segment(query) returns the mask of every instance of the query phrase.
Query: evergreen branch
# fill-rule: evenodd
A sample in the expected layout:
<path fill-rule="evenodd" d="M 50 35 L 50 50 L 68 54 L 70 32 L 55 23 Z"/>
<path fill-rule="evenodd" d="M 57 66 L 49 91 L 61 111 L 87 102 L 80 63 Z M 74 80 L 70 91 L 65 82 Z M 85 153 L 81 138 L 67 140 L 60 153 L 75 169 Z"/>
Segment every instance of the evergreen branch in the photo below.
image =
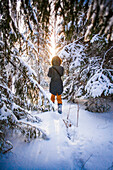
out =
<path fill-rule="evenodd" d="M 27 39 L 22 33 L 21 36 L 24 40 L 26 42 L 30 44 L 31 47 L 32 45 L 32 48 L 36 51 L 34 52 L 38 53 L 38 49 L 36 49 L 36 48 L 31 41 L 27 40 Z"/>
<path fill-rule="evenodd" d="M 113 47 L 113 45 L 111 48 L 106 51 L 104 55 L 103 60 L 100 66 L 100 70 L 99 68 L 94 75 L 93 76 L 93 77 L 97 74 L 101 73 L 99 76 L 100 79 L 102 73 L 104 69 L 103 69 L 103 65 L 105 60 L 106 55 Z M 106 69 L 104 70 L 108 70 L 113 71 L 112 69 Z"/>
<path fill-rule="evenodd" d="M 105 59 L 106 55 L 113 47 L 112 45 L 111 48 L 106 51 L 104 55 L 103 60 L 101 64 L 101 69 L 102 69 Z"/>
<path fill-rule="evenodd" d="M 12 143 L 10 141 L 6 141 L 4 138 L 4 134 L 0 129 L 0 152 L 2 152 L 4 154 L 11 150 L 13 147 Z M 8 147 L 9 145 L 9 149 Z"/>
<path fill-rule="evenodd" d="M 76 43 L 81 40 L 85 37 L 85 35 L 75 41 L 73 42 Z"/>
<path fill-rule="evenodd" d="M 12 149 L 13 149 L 13 145 L 7 141 L 4 140 L 5 143 L 11 146 L 10 148 L 4 151 L 3 150 L 3 154 L 7 153 L 8 152 Z"/>
<path fill-rule="evenodd" d="M 17 127 L 21 129 L 21 126 L 18 125 L 24 125 L 28 127 L 26 128 L 30 127 L 31 128 L 35 128 L 33 129 L 38 130 L 39 133 L 38 134 L 39 136 L 41 131 L 42 137 L 43 139 L 48 140 L 49 139 L 45 133 L 39 128 L 35 126 L 28 123 L 22 121 L 18 121 L 16 125 Z"/>

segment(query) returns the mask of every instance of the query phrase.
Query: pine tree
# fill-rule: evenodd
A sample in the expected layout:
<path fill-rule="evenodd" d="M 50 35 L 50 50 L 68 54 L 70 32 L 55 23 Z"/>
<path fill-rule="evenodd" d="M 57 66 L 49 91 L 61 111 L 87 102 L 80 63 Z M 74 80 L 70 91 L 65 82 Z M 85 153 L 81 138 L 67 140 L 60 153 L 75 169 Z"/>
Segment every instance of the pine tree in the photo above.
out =
<path fill-rule="evenodd" d="M 42 131 L 38 129 L 23 123 L 18 121 L 24 118 L 30 121 L 34 121 L 39 122 L 38 118 L 31 115 L 24 109 L 30 110 L 45 111 L 53 109 L 52 103 L 45 94 L 42 87 L 38 83 L 37 75 L 26 63 L 23 59 L 22 55 L 28 56 L 32 56 L 36 59 L 38 53 L 38 60 L 40 56 L 41 58 L 43 48 L 42 48 L 45 44 L 45 37 L 47 37 L 48 31 L 49 17 L 50 9 L 50 5 L 49 1 L 45 0 L 37 2 L 38 1 L 32 1 L 24 0 L 18 1 L 11 0 L 11 1 L 8 0 L 4 1 L 0 1 L 0 9 L 1 13 L 0 24 L 0 48 L 1 46 L 0 55 L 0 96 L 1 100 L 0 107 L 0 127 L 4 133 L 7 126 L 13 128 L 17 128 L 26 134 L 29 138 L 36 137 L 38 133 L 38 135 L 46 136 Z M 46 8 L 42 8 L 44 4 Z M 33 36 L 35 36 L 35 40 L 33 40 Z M 45 51 L 45 56 L 47 53 Z"/>
<path fill-rule="evenodd" d="M 107 56 L 111 56 L 112 50 L 112 15 L 112 7 L 113 9 L 112 1 L 108 1 L 104 0 L 100 1 L 95 0 L 89 1 L 64 1 L 56 0 L 55 3 L 56 18 L 59 20 L 60 31 L 58 29 L 58 33 L 57 43 L 58 51 L 62 59 L 65 70 L 64 83 L 65 88 L 64 89 L 64 97 L 69 100 L 74 101 L 76 97 L 84 96 L 89 94 L 94 97 L 91 91 L 87 91 L 85 87 L 90 78 L 92 77 L 101 66 L 101 63 L 103 59 L 104 54 L 108 50 L 109 52 L 105 58 L 109 58 L 109 62 L 112 63 L 112 57 L 107 57 Z M 111 84 L 109 88 L 112 89 L 112 80 L 110 75 L 112 75 L 112 70 L 110 65 L 110 72 L 105 73 L 106 71 L 101 72 L 109 79 Z M 109 94 L 112 95 L 111 91 L 107 88 L 103 90 L 107 92 L 101 91 L 99 95 L 100 96 L 102 95 L 105 96 Z M 85 49 L 80 52 L 81 46 Z M 78 60 L 80 65 L 76 66 L 76 61 L 78 64 Z M 85 56 L 81 56 L 84 52 Z M 93 63 L 93 59 L 94 60 L 96 64 Z M 91 61 L 93 64 L 89 65 Z M 104 64 L 107 62 L 104 60 Z M 60 21 L 58 17 L 58 16 L 60 17 Z"/>
<path fill-rule="evenodd" d="M 69 1 L 63 0 L 62 2 L 58 1 L 55 2 L 55 6 L 56 16 L 58 16 L 62 17 L 62 33 L 63 31 L 65 35 L 65 39 L 67 42 L 71 42 L 76 39 L 77 39 L 78 36 L 83 36 L 85 27 L 85 21 L 87 9 L 87 7 L 89 3 L 89 1 L 74 1 L 76 0 Z"/>
<path fill-rule="evenodd" d="M 112 60 L 112 56 L 113 48 L 112 44 L 108 44 L 108 42 L 105 38 L 98 35 L 99 36 L 95 35 L 90 42 L 90 44 L 86 43 L 84 44 L 83 40 L 76 41 L 66 46 L 65 46 L 60 55 L 62 59 L 64 68 L 65 68 L 64 85 L 64 98 L 66 98 L 70 101 L 76 102 L 76 98 L 81 97 L 87 98 L 92 97 L 94 98 L 99 97 L 112 96 L 113 92 L 112 90 L 113 88 L 112 71 L 113 73 L 112 64 L 113 64 Z"/>
<path fill-rule="evenodd" d="M 112 41 L 113 39 L 112 40 L 113 32 L 112 34 L 113 24 L 113 4 L 112 0 L 109 1 L 105 0 L 100 1 L 96 0 L 93 0 L 89 7 L 87 14 L 87 29 L 85 33 L 85 41 L 89 41 L 93 35 L 97 34 L 101 35 L 105 34 L 104 35 L 107 37 L 108 41 Z"/>
<path fill-rule="evenodd" d="M 61 17 L 61 21 L 59 24 L 61 28 L 62 26 L 60 33 L 63 34 L 62 39 L 68 44 L 84 36 L 84 40 L 86 41 L 90 41 L 92 37 L 96 34 L 102 35 L 104 34 L 106 38 L 107 36 L 108 41 L 112 41 L 112 31 L 113 23 L 112 19 L 113 13 L 113 2 L 110 0 L 111 1 L 104 0 L 100 1 L 96 0 L 89 1 L 91 0 L 84 1 L 80 0 L 65 1 L 67 0 L 59 1 L 61 0 L 56 0 L 54 4 L 55 4 L 55 15 L 57 19 L 59 15 Z"/>

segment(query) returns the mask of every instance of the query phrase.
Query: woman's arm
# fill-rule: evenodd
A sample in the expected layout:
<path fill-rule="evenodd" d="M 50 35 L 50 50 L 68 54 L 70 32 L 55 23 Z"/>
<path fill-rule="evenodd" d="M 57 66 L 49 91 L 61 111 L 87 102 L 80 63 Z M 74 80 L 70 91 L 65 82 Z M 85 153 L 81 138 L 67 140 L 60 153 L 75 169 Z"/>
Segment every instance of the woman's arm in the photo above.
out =
<path fill-rule="evenodd" d="M 51 68 L 49 68 L 48 75 L 48 77 L 52 77 L 52 72 Z"/>

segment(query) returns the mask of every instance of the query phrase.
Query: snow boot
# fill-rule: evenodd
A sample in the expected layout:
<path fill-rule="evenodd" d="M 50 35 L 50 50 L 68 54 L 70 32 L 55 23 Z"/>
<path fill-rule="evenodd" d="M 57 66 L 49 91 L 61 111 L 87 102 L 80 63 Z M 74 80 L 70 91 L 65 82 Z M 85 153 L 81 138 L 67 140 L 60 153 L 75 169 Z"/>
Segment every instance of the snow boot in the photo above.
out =
<path fill-rule="evenodd" d="M 58 104 L 58 113 L 61 114 L 62 114 L 62 104 Z"/>

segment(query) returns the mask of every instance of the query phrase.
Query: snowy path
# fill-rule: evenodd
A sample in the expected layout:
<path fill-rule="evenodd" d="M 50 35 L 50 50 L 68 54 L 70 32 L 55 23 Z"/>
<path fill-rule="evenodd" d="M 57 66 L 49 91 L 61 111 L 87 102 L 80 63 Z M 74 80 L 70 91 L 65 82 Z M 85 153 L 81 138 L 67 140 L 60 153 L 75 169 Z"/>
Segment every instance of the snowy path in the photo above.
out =
<path fill-rule="evenodd" d="M 79 127 L 74 126 L 70 127 L 68 131 L 71 137 L 71 140 L 68 139 L 67 134 L 66 127 L 62 119 L 62 117 L 65 119 L 68 112 L 70 112 L 70 118 L 73 124 L 76 125 L 76 121 L 77 105 L 69 104 L 65 101 L 63 101 L 63 115 L 60 115 L 56 112 L 48 112 L 37 115 L 42 119 L 42 122 L 38 125 L 41 129 L 45 131 L 48 136 L 49 136 L 50 140 L 46 141 L 37 139 L 32 141 L 29 143 L 25 143 L 21 137 L 16 135 L 11 139 L 14 146 L 13 150 L 3 156 L 0 156 L 0 170 L 11 169 L 27 169 L 50 170 L 79 170 L 83 169 L 92 170 L 111 170 L 113 162 L 113 115 L 112 111 L 103 114 L 93 113 L 86 111 L 82 108 L 80 108 L 79 115 Z"/>

